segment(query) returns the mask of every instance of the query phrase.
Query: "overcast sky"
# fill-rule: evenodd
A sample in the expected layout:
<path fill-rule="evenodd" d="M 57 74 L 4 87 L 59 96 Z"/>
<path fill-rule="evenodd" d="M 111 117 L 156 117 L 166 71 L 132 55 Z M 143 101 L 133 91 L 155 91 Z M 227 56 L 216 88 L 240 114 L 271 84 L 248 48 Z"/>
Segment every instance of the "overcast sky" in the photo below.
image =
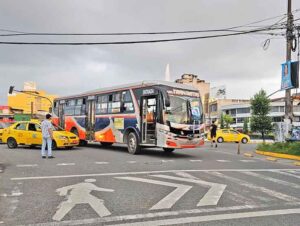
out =
<path fill-rule="evenodd" d="M 271 39 L 270 46 L 265 52 L 262 47 L 262 43 L 269 37 L 257 35 L 240 36 L 166 43 L 104 46 L 20 46 L 0 45 L 0 104 L 6 104 L 8 86 L 14 85 L 21 90 L 25 81 L 36 81 L 39 88 L 56 95 L 67 95 L 98 88 L 138 81 L 155 79 L 164 80 L 166 64 L 169 63 L 172 81 L 178 78 L 184 73 L 192 73 L 211 83 L 211 86 L 226 85 L 228 98 L 249 98 L 261 88 L 270 93 L 280 88 L 281 63 L 285 61 L 285 39 Z M 287 0 L 174 0 L 88 0 L 53 0 L 49 1 L 31 0 L 0 0 L 0 29 L 5 29 L 32 32 L 68 32 L 79 33 L 114 32 L 142 32 L 196 30 L 224 28 L 248 23 L 266 18 L 285 14 L 287 9 Z M 136 36 L 130 38 L 122 37 L 31 37 L 1 37 L 0 41 L 25 41 L 56 42 L 61 41 L 76 42 L 116 41 L 199 36 L 203 34 L 194 34 L 190 35 Z M 300 8 L 300 1 L 293 0 L 293 10 Z M 267 25 L 274 23 L 281 18 L 277 18 L 260 24 Z M 296 12 L 295 18 L 300 18 L 300 12 Z"/>

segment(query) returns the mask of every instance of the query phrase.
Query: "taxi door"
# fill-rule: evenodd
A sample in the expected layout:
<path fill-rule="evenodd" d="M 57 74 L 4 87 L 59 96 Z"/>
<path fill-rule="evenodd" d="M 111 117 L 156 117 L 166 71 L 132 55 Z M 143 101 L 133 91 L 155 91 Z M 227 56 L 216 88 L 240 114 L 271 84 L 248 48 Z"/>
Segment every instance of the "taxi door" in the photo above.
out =
<path fill-rule="evenodd" d="M 28 136 L 27 126 L 27 122 L 21 122 L 17 124 L 13 130 L 13 135 L 15 138 L 18 144 L 26 144 Z"/>
<path fill-rule="evenodd" d="M 41 145 L 42 143 L 42 134 L 40 125 L 36 123 L 28 123 L 28 131 L 27 144 L 36 145 Z"/>
<path fill-rule="evenodd" d="M 217 137 L 222 137 L 223 138 L 225 142 L 230 142 L 231 140 L 230 139 L 230 135 L 229 130 L 225 129 L 224 129 L 220 130 L 219 135 L 217 130 Z"/>
<path fill-rule="evenodd" d="M 236 142 L 240 140 L 238 139 L 239 137 L 239 133 L 238 132 L 234 130 L 230 130 L 231 143 L 232 142 Z"/>

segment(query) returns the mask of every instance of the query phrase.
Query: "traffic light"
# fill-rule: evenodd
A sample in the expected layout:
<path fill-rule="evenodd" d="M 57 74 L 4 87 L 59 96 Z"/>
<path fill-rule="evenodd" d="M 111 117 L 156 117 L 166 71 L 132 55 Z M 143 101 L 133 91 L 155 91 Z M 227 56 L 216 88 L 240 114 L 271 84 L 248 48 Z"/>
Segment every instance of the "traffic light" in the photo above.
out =
<path fill-rule="evenodd" d="M 12 94 L 13 93 L 14 87 L 15 86 L 10 86 L 9 88 L 9 92 L 7 93 Z"/>

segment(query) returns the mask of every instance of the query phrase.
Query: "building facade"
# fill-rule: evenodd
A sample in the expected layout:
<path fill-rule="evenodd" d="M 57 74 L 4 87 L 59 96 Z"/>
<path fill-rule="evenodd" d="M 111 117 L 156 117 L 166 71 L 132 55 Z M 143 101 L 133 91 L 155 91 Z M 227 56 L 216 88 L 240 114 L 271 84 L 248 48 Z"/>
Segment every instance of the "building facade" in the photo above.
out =
<path fill-rule="evenodd" d="M 24 87 L 21 93 L 19 92 L 15 92 L 11 94 L 8 94 L 8 106 L 13 110 L 15 110 L 23 113 L 24 114 L 36 114 L 40 112 L 48 112 L 49 110 L 52 106 L 53 100 L 58 96 L 49 94 L 42 90 L 37 90 L 36 87 L 35 83 L 28 83 L 28 82 L 24 84 Z"/>

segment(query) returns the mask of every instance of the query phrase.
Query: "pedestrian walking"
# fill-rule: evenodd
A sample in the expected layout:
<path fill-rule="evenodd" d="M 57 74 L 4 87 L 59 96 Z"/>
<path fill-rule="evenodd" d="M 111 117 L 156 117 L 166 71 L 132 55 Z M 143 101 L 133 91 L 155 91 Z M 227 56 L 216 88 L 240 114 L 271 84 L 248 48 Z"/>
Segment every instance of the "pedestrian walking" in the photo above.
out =
<path fill-rule="evenodd" d="M 54 158 L 54 156 L 52 154 L 52 149 L 53 131 L 53 127 L 51 121 L 51 115 L 47 113 L 46 118 L 41 124 L 42 134 L 42 147 L 41 152 L 42 158 L 46 158 L 46 152 L 45 150 L 47 145 L 47 155 L 49 159 Z"/>
<path fill-rule="evenodd" d="M 216 138 L 217 126 L 215 123 L 215 121 L 213 121 L 211 126 L 210 129 L 211 142 L 211 146 L 212 148 L 214 143 L 215 144 L 215 148 L 217 148 Z"/>

